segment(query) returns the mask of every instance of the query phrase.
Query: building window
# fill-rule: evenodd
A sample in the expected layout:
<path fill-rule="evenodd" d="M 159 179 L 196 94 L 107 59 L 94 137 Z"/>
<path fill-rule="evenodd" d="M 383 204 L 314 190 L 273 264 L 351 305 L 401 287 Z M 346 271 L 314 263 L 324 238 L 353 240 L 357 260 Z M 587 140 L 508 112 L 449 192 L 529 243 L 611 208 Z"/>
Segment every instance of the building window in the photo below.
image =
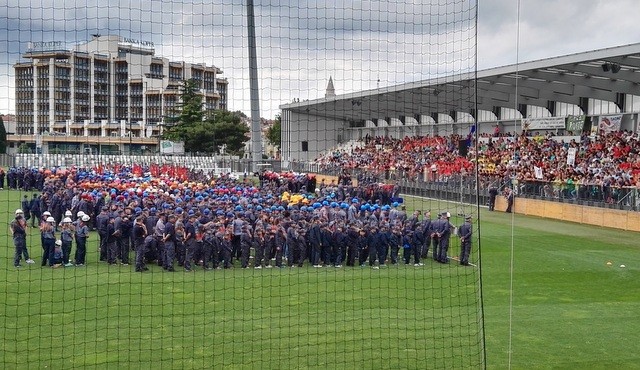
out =
<path fill-rule="evenodd" d="M 301 144 L 302 148 L 302 152 L 308 152 L 308 141 L 302 141 Z"/>

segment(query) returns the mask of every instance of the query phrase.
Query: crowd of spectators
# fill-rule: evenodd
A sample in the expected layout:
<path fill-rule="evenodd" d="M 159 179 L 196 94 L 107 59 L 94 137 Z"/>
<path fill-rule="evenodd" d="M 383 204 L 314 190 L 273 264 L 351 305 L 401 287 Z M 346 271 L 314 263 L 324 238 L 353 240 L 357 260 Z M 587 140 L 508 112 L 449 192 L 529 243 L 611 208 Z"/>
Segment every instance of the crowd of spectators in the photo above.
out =
<path fill-rule="evenodd" d="M 448 137 L 438 136 L 433 137 L 427 136 L 406 137 L 400 140 L 386 137 L 373 137 L 366 140 L 362 145 L 349 152 L 338 149 L 320 157 L 315 161 L 324 169 L 337 169 L 348 170 L 355 169 L 364 170 L 374 174 L 391 173 L 393 177 L 416 180 L 422 178 L 424 172 L 433 168 L 437 168 L 437 178 L 430 177 L 430 180 L 445 179 L 455 174 L 466 173 L 472 169 L 473 165 L 467 158 L 463 158 L 458 155 L 458 141 L 462 138 L 458 135 L 452 135 Z"/>
<path fill-rule="evenodd" d="M 319 157 L 316 161 L 324 170 L 338 168 L 357 169 L 385 175 L 387 179 L 404 179 L 414 181 L 446 181 L 457 175 L 467 175 L 474 172 L 476 163 L 482 181 L 486 183 L 511 184 L 525 184 L 539 184 L 541 195 L 552 197 L 585 197 L 597 187 L 616 188 L 640 188 L 640 134 L 627 131 L 618 131 L 594 138 L 585 134 L 566 141 L 551 134 L 525 133 L 518 135 L 486 135 L 479 140 L 476 152 L 474 143 L 470 137 L 467 156 L 459 155 L 459 141 L 467 139 L 458 135 L 445 136 L 417 136 L 400 139 L 374 137 L 366 140 L 350 152 L 338 149 Z M 571 163 L 568 159 L 570 148 L 575 148 L 575 160 Z M 600 194 L 606 198 L 608 194 Z"/>

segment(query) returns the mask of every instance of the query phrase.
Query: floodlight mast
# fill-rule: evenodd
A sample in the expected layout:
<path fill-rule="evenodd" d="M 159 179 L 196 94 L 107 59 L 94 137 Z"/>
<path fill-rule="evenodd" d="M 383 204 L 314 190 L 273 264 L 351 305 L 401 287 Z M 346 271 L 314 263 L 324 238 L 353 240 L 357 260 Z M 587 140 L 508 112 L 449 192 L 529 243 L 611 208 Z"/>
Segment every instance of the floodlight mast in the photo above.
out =
<path fill-rule="evenodd" d="M 259 93 L 257 62 L 257 52 L 255 30 L 255 24 L 253 0 L 247 0 L 247 14 L 248 36 L 249 58 L 250 90 L 251 118 L 251 172 L 257 172 L 256 164 L 260 162 L 262 149 L 261 141 L 260 118 Z"/>

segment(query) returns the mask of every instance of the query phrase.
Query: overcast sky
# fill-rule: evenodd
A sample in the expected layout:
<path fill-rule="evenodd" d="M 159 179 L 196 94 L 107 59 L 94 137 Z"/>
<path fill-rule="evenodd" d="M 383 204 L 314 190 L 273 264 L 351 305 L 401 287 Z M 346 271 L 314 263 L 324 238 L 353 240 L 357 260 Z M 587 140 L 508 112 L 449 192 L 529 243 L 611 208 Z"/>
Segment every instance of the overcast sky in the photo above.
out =
<path fill-rule="evenodd" d="M 261 116 L 271 118 L 278 112 L 278 106 L 297 98 L 301 100 L 323 97 L 329 76 L 333 77 L 336 92 L 340 94 L 469 71 L 475 68 L 474 50 L 477 41 L 478 68 L 482 69 L 567 54 L 640 42 L 640 6 L 636 0 L 521 0 L 519 27 L 520 31 L 519 48 L 516 48 L 517 0 L 480 0 L 477 35 L 475 39 L 475 0 L 397 0 L 377 1 L 255 0 L 261 103 Z M 87 40 L 95 33 L 119 35 L 145 41 L 153 41 L 158 55 L 172 59 L 219 66 L 230 83 L 229 109 L 250 113 L 246 29 L 246 9 L 244 0 L 161 0 L 132 1 L 126 0 L 6 0 L 0 10 L 0 113 L 13 112 L 13 64 L 20 59 L 30 41 L 64 41 L 68 47 Z"/>

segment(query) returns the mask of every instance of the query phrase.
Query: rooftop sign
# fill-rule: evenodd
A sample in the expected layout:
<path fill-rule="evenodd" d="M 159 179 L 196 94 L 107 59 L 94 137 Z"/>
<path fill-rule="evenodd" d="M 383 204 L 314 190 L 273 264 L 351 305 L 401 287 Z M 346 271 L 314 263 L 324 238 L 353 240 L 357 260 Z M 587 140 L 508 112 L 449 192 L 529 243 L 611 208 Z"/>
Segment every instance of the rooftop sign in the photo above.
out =
<path fill-rule="evenodd" d="M 144 41 L 132 39 L 130 38 L 122 37 L 120 41 L 121 44 L 128 44 L 134 46 L 142 47 L 147 48 L 154 48 L 154 43 L 150 41 Z"/>
<path fill-rule="evenodd" d="M 42 51 L 61 50 L 65 50 L 64 45 L 62 41 L 44 41 L 40 42 L 29 42 L 28 45 L 27 50 L 30 51 Z"/>

